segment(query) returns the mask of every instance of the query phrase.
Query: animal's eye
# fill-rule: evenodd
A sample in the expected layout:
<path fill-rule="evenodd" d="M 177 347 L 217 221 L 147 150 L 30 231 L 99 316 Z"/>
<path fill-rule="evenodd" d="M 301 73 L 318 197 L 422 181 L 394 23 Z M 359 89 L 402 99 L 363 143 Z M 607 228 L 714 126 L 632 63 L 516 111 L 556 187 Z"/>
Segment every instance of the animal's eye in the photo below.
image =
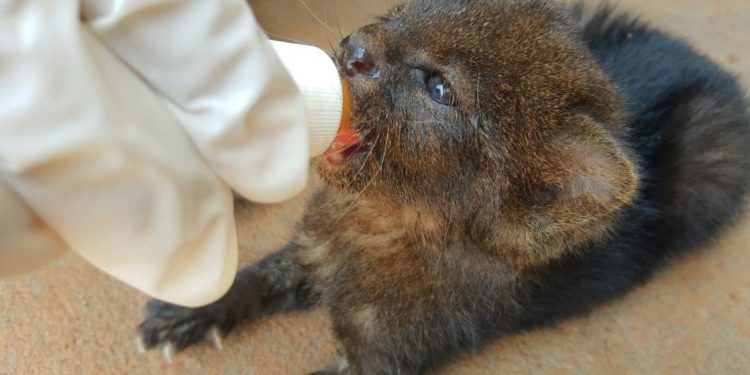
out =
<path fill-rule="evenodd" d="M 453 89 L 442 74 L 438 72 L 428 72 L 425 79 L 426 90 L 433 100 L 441 104 L 451 106 L 455 105 L 455 95 Z"/>

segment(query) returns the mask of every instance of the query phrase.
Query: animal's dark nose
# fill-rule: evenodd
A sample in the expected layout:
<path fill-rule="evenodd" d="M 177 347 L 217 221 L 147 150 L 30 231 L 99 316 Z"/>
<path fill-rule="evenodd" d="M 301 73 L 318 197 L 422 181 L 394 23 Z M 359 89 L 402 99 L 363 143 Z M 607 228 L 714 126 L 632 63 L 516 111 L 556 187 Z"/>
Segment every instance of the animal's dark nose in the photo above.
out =
<path fill-rule="evenodd" d="M 377 76 L 378 72 L 378 64 L 372 52 L 368 50 L 361 36 L 354 34 L 343 39 L 340 45 L 342 53 L 340 63 L 346 75 L 351 77 L 359 75 L 373 78 Z"/>

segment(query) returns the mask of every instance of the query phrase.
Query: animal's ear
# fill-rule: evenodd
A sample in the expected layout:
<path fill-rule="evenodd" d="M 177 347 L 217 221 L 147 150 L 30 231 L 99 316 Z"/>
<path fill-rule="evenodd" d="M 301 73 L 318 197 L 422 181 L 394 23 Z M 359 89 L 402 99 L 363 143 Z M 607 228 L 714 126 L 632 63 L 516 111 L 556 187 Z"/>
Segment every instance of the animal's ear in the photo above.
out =
<path fill-rule="evenodd" d="M 613 220 L 624 207 L 635 200 L 639 183 L 637 170 L 633 158 L 606 128 L 589 117 L 583 116 L 573 121 L 552 138 L 545 141 L 546 147 L 536 155 L 531 155 L 526 167 L 528 171 L 514 201 L 518 203 L 499 220 L 502 228 L 493 240 L 495 248 L 505 253 L 506 257 L 519 266 L 529 266 L 558 258 L 567 252 L 606 234 L 613 224 Z"/>
<path fill-rule="evenodd" d="M 638 186 L 638 174 L 632 158 L 607 130 L 588 117 L 580 116 L 575 126 L 553 142 L 558 153 L 555 164 L 560 168 L 560 172 L 553 181 L 557 204 L 567 206 L 566 211 L 575 212 L 583 216 L 594 214 L 614 213 L 633 200 Z"/>

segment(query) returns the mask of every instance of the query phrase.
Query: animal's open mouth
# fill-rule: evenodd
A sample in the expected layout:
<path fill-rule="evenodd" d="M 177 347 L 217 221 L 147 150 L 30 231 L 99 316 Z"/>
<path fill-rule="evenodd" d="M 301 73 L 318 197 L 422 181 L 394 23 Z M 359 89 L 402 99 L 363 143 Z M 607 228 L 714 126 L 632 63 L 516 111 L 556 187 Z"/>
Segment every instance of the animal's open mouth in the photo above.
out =
<path fill-rule="evenodd" d="M 365 151 L 363 146 L 361 137 L 353 128 L 349 127 L 341 130 L 337 134 L 332 145 L 325 151 L 324 156 L 329 163 L 334 166 L 340 166 L 346 163 L 349 157 L 356 153 Z"/>

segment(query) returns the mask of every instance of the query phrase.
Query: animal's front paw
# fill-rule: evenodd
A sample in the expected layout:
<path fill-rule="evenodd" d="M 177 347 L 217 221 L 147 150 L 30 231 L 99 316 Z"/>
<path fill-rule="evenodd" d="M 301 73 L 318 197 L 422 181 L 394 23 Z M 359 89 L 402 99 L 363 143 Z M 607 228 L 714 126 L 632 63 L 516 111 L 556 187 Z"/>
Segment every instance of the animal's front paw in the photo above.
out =
<path fill-rule="evenodd" d="M 158 348 L 161 349 L 166 360 L 171 362 L 174 353 L 196 343 L 206 340 L 212 342 L 218 349 L 222 348 L 221 337 L 230 331 L 234 324 L 232 319 L 227 315 L 226 311 L 210 307 L 194 308 L 183 307 L 156 300 L 152 300 L 145 306 L 144 317 L 138 328 L 136 343 L 140 351 Z"/>

